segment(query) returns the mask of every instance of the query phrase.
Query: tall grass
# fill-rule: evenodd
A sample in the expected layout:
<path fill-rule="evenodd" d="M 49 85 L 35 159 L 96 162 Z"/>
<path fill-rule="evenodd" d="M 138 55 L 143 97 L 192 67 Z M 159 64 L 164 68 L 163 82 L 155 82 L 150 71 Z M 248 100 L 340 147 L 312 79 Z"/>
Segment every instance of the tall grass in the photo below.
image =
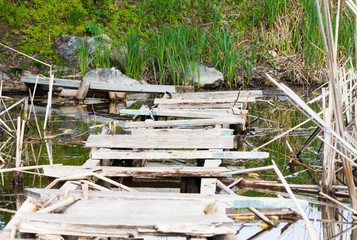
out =
<path fill-rule="evenodd" d="M 168 83 L 176 85 L 193 85 L 193 78 L 190 78 L 190 73 L 195 71 L 195 62 L 203 59 L 207 48 L 206 35 L 204 31 L 202 32 L 196 28 L 194 29 L 186 27 L 172 27 L 163 29 L 159 35 L 152 39 L 151 46 L 154 62 L 153 66 L 156 77 L 157 77 L 156 82 L 166 84 Z"/>
<path fill-rule="evenodd" d="M 126 40 L 125 44 L 126 48 L 125 63 L 124 61 L 125 74 L 130 77 L 136 79 L 140 79 L 144 72 L 147 65 L 148 60 L 147 59 L 147 55 L 148 51 L 147 46 L 143 46 L 140 44 L 141 38 L 140 40 L 138 29 L 133 27 L 128 30 L 125 41 Z"/>
<path fill-rule="evenodd" d="M 88 71 L 90 70 L 90 65 L 93 59 L 90 53 L 90 49 L 88 47 L 87 42 L 84 38 L 77 46 L 77 53 L 79 68 L 81 72 L 81 76 L 82 80 L 83 78 L 87 72 Z"/>
<path fill-rule="evenodd" d="M 108 46 L 103 37 L 103 35 L 97 35 L 99 36 L 95 36 L 94 47 L 95 47 L 94 52 L 95 53 L 91 53 L 93 57 L 93 62 L 94 68 L 110 68 L 111 66 L 110 59 L 109 55 L 110 55 Z"/>
<path fill-rule="evenodd" d="M 245 57 L 243 49 L 238 47 L 236 42 L 237 40 L 235 34 L 232 34 L 229 29 L 222 30 L 216 29 L 212 34 L 212 46 L 211 50 L 210 59 L 212 59 L 215 68 L 216 68 L 222 72 L 229 85 L 231 87 L 237 77 L 237 70 Z"/>
<path fill-rule="evenodd" d="M 323 47 L 319 34 L 317 13 L 315 3 L 307 0 L 300 0 L 293 2 L 289 0 L 265 0 L 258 4 L 255 0 L 231 3 L 239 13 L 238 15 L 227 16 L 227 2 L 201 0 L 144 0 L 136 3 L 135 13 L 138 19 L 138 26 L 128 27 L 124 41 L 127 51 L 125 55 L 125 71 L 128 76 L 139 79 L 147 72 L 151 73 L 156 84 L 194 85 L 192 72 L 197 71 L 198 67 L 197 63 L 214 67 L 223 73 L 226 83 L 230 86 L 234 86 L 237 79 L 244 79 L 248 85 L 255 66 L 262 64 L 266 67 L 276 67 L 274 57 L 267 53 L 273 51 L 284 56 L 292 56 L 302 59 L 305 72 L 315 72 L 323 62 L 324 54 L 318 49 Z M 87 61 L 81 61 L 81 70 L 86 71 L 89 67 L 110 66 L 108 49 L 99 41 L 96 47 L 96 54 L 88 56 L 83 48 L 81 60 L 87 55 Z M 340 24 L 340 33 L 339 43 L 347 53 L 347 57 L 354 54 L 353 42 L 349 39 L 353 32 L 353 19 L 348 12 L 343 14 Z M 142 30 L 146 26 L 153 27 L 153 31 Z M 228 19 L 232 20 L 221 24 Z"/>

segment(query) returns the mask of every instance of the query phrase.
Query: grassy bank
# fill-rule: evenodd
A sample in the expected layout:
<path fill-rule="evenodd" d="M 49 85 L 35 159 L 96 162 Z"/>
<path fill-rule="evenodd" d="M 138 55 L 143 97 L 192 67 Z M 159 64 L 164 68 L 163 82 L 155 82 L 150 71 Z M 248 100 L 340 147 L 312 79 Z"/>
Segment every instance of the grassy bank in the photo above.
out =
<path fill-rule="evenodd" d="M 1 43 L 11 45 L 22 51 L 58 65 L 64 65 L 63 61 L 55 55 L 51 47 L 57 37 L 63 34 L 79 36 L 89 36 L 105 33 L 115 42 L 112 46 L 125 46 L 128 50 L 126 54 L 125 73 L 129 76 L 138 79 L 142 78 L 160 84 L 190 84 L 189 71 L 194 69 L 197 65 L 189 65 L 195 62 L 217 68 L 222 72 L 228 85 L 233 86 L 237 80 L 242 80 L 246 83 L 259 84 L 263 78 L 256 73 L 256 69 L 263 71 L 275 69 L 282 80 L 303 84 L 309 84 L 324 80 L 322 76 L 325 68 L 323 61 L 322 44 L 318 27 L 318 20 L 314 2 L 306 0 L 267 0 L 259 1 L 253 0 L 237 1 L 227 0 L 223 1 L 211 0 L 158 0 L 124 1 L 103 0 L 91 1 L 78 0 L 68 1 L 43 0 L 19 1 L 0 0 L 0 22 L 3 28 L 0 38 Z M 340 50 L 347 58 L 354 55 L 353 38 L 353 16 L 342 4 L 342 17 L 340 21 L 340 36 L 339 40 Z M 101 56 L 91 56 L 83 49 L 80 63 L 82 74 L 92 68 L 112 66 L 116 67 L 114 63 L 108 62 L 108 56 L 101 51 Z M 6 62 L 5 58 L 0 58 L 0 62 Z"/>

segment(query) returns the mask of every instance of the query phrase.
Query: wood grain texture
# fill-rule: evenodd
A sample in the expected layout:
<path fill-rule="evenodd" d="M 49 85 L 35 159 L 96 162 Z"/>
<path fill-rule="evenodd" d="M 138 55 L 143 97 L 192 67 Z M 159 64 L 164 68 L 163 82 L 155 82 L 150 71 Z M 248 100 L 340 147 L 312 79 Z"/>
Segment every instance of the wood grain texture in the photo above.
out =
<path fill-rule="evenodd" d="M 43 168 L 45 175 L 55 177 L 62 177 L 71 176 L 88 173 L 95 171 L 97 173 L 102 176 L 109 177 L 172 177 L 220 177 L 222 173 L 226 173 L 231 171 L 224 167 L 207 168 L 199 167 L 141 167 L 137 168 L 125 167 L 107 167 L 85 168 L 81 166 L 68 166 L 48 165 Z"/>
<path fill-rule="evenodd" d="M 234 151 L 230 152 L 226 151 L 208 151 L 201 150 L 193 151 L 185 150 L 187 151 L 173 150 L 166 150 L 144 151 L 133 150 L 131 151 L 119 150 L 103 149 L 98 150 L 92 150 L 92 158 L 95 159 L 240 159 L 238 160 L 247 159 L 263 159 L 269 157 L 269 153 L 263 152 L 244 152 Z"/>
<path fill-rule="evenodd" d="M 215 149 L 232 149 L 237 147 L 237 144 L 235 136 L 207 136 L 203 137 L 199 136 L 151 136 L 129 135 L 90 135 L 84 147 L 91 148 L 145 148 L 164 149 L 168 148 L 181 149 Z"/>
<path fill-rule="evenodd" d="M 184 120 L 180 120 L 158 121 L 150 121 L 146 120 L 145 122 L 126 122 L 125 124 L 125 128 L 138 128 L 159 127 L 174 127 L 195 126 L 204 126 L 228 124 L 243 124 L 245 123 L 244 119 L 239 116 L 235 116 L 237 117 L 218 118 L 214 119 L 200 119 Z"/>

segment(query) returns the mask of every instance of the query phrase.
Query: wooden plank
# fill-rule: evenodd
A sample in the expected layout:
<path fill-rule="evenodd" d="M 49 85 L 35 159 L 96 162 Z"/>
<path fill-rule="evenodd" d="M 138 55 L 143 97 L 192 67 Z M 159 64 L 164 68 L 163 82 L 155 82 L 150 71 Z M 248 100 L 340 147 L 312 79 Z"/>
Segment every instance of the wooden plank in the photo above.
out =
<path fill-rule="evenodd" d="M 210 104 L 225 103 L 229 103 L 232 105 L 235 101 L 237 97 L 238 96 L 231 96 L 227 97 L 220 95 L 217 94 L 217 98 L 208 97 L 206 98 L 191 98 L 187 99 L 184 97 L 167 99 L 163 98 L 155 98 L 154 103 L 155 104 L 168 104 L 166 105 L 173 104 Z M 256 97 L 252 96 L 239 96 L 239 98 L 237 102 L 255 102 Z"/>
<path fill-rule="evenodd" d="M 185 199 L 173 200 L 148 200 L 142 199 L 138 200 L 130 199 L 114 200 L 102 199 L 101 201 L 90 199 L 83 201 L 78 201 L 65 209 L 63 214 L 83 216 L 92 216 L 94 212 L 96 217 L 107 217 L 119 215 L 131 215 L 135 216 L 150 215 L 170 215 L 174 216 L 197 215 L 203 215 L 204 210 L 206 205 L 211 201 L 202 199 L 200 200 Z"/>
<path fill-rule="evenodd" d="M 126 85 L 114 83 L 93 82 L 89 85 L 91 90 L 96 90 L 116 92 L 138 92 L 159 93 L 163 93 L 167 92 L 174 93 L 177 91 L 182 91 L 183 86 L 178 87 L 171 85 L 145 85 Z M 72 80 L 55 78 L 54 81 L 53 86 L 56 86 L 72 88 L 78 88 L 80 84 L 81 80 Z M 35 83 L 36 77 L 25 76 L 21 77 L 21 81 L 25 83 Z M 45 85 L 49 85 L 49 78 L 40 77 L 38 80 L 38 84 Z M 190 91 L 192 87 L 187 87 L 187 90 Z"/>
<path fill-rule="evenodd" d="M 239 91 L 214 91 L 196 92 L 180 94 L 181 93 L 170 94 L 172 99 L 176 98 L 187 99 L 193 98 L 191 99 L 198 98 L 210 98 L 231 97 L 237 97 L 239 92 L 240 96 L 248 96 L 263 97 L 263 91 L 259 90 L 243 90 Z"/>
<path fill-rule="evenodd" d="M 141 238 L 149 236 L 172 235 L 205 236 L 210 236 L 233 233 L 233 221 L 225 216 L 219 215 L 182 216 L 160 216 L 154 215 L 148 216 L 144 215 L 139 217 L 131 215 L 125 216 L 120 215 L 112 217 L 96 218 L 94 214 L 93 217 L 81 216 L 76 216 L 61 214 L 33 214 L 23 214 L 20 229 L 21 232 L 44 234 L 56 234 L 73 236 L 108 237 L 133 238 Z"/>
<path fill-rule="evenodd" d="M 100 160 L 97 160 L 89 159 L 81 166 L 84 167 L 95 167 L 100 165 Z"/>
<path fill-rule="evenodd" d="M 107 149 L 103 149 L 99 150 L 92 150 L 92 158 L 95 159 L 261 159 L 269 157 L 269 153 L 265 152 L 250 152 L 234 151 L 230 152 L 226 151 L 206 151 L 202 150 L 192 151 L 169 150 L 141 151 L 135 151 L 115 150 Z"/>
<path fill-rule="evenodd" d="M 226 173 L 231 171 L 224 167 L 213 168 L 193 167 L 184 167 L 186 166 L 178 167 L 141 167 L 137 168 L 127 167 L 107 167 L 85 168 L 81 166 L 69 166 L 47 165 L 49 166 L 44 166 L 43 170 L 45 175 L 55 177 L 62 177 L 71 176 L 88 173 L 95 171 L 99 175 L 107 177 L 170 177 L 220 177 L 222 173 Z"/>
<path fill-rule="evenodd" d="M 208 136 L 204 137 L 198 136 L 150 136 L 128 135 L 90 135 L 86 142 L 85 147 L 90 148 L 132 148 L 153 148 L 158 149 L 173 148 L 177 149 L 181 148 L 188 149 L 210 149 L 214 148 L 219 149 L 219 148 L 226 149 L 232 149 L 237 147 L 236 136 Z"/>
<path fill-rule="evenodd" d="M 75 99 L 82 100 L 86 98 L 84 97 L 86 97 L 90 87 L 90 83 L 91 84 L 89 80 L 82 80 L 79 87 L 75 97 L 77 98 Z"/>
<path fill-rule="evenodd" d="M 200 111 L 196 109 L 168 109 L 156 108 L 151 111 L 149 110 L 121 109 L 119 114 L 135 115 L 152 116 L 170 116 L 177 117 L 200 118 L 218 118 L 223 117 L 223 118 L 237 115 L 248 114 L 248 110 L 240 110 L 234 114 L 228 109 L 210 109 L 211 111 Z M 218 110 L 216 111 L 212 111 L 213 110 Z"/>
<path fill-rule="evenodd" d="M 224 109 L 228 109 L 232 107 L 233 102 L 231 103 L 190 103 L 184 104 L 180 103 L 176 104 L 162 104 L 158 105 L 157 109 L 220 109 L 218 108 Z M 242 104 L 238 102 L 235 106 L 236 107 L 240 107 L 241 105 Z"/>
<path fill-rule="evenodd" d="M 294 208 L 295 206 L 293 202 L 289 199 L 284 199 L 264 197 L 248 197 L 236 195 L 227 195 L 219 194 L 208 196 L 197 194 L 188 193 L 186 194 L 182 193 L 144 192 L 116 192 L 118 191 L 109 192 L 89 191 L 88 195 L 88 199 L 98 200 L 109 199 L 120 201 L 123 200 L 149 200 L 147 201 L 156 200 L 175 200 L 190 199 L 200 201 L 204 199 L 224 204 L 226 208 L 245 208 L 249 207 L 262 208 L 270 208 L 274 209 L 279 208 Z M 63 190 L 55 189 L 37 189 L 34 188 L 30 189 L 25 189 L 25 195 L 30 196 L 41 202 L 46 202 L 50 199 L 56 196 L 63 196 Z M 70 192 L 69 190 L 68 197 L 81 197 L 83 192 L 79 190 L 75 190 Z M 305 208 L 308 206 L 308 202 L 304 200 L 298 200 L 301 207 Z"/>
<path fill-rule="evenodd" d="M 182 120 L 177 120 L 161 121 L 157 121 L 147 120 L 143 122 L 126 122 L 125 124 L 125 128 L 134 128 L 155 127 L 174 127 L 195 126 L 204 126 L 211 125 L 232 124 L 243 124 L 246 122 L 239 116 L 238 116 L 234 118 L 232 117 L 228 118 L 208 119 L 204 119 Z"/>
<path fill-rule="evenodd" d="M 200 193 L 204 195 L 214 195 L 216 190 L 216 183 L 217 179 L 215 178 L 202 178 L 201 180 Z"/>
<path fill-rule="evenodd" d="M 229 136 L 233 135 L 233 129 L 223 128 L 222 128 L 216 127 L 218 128 L 196 129 L 190 129 L 192 128 L 186 129 L 158 129 L 138 128 L 126 129 L 123 131 L 132 135 L 141 135 L 152 136 L 173 135 L 177 136 L 181 135 L 186 136 L 190 135 L 203 136 Z"/>

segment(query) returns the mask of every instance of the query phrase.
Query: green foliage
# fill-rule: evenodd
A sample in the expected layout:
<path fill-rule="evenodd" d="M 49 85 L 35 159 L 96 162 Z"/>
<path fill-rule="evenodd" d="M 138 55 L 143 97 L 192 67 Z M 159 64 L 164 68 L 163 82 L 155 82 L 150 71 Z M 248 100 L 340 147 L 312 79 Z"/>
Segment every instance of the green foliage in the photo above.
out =
<path fill-rule="evenodd" d="M 229 86 L 231 86 L 234 79 L 237 78 L 237 69 L 242 62 L 243 62 L 243 58 L 244 54 L 242 49 L 238 49 L 236 44 L 236 40 L 235 35 L 230 33 L 229 29 L 224 30 L 216 30 L 213 34 L 213 46 L 211 49 L 211 53 L 210 57 L 213 62 L 215 67 L 223 73 L 225 77 L 228 82 Z"/>
<path fill-rule="evenodd" d="M 138 31 L 136 28 L 132 27 L 133 28 L 130 28 L 127 34 L 126 39 L 125 45 L 126 47 L 126 53 L 124 57 L 125 61 L 125 62 L 124 66 L 126 75 L 135 79 L 139 79 L 143 74 L 146 67 L 147 62 L 147 58 L 148 48 L 140 45 L 140 39 Z"/>
<path fill-rule="evenodd" d="M 311 72 L 323 63 L 324 57 L 319 48 L 323 48 L 319 30 L 315 2 L 307 0 L 290 1 L 286 0 L 248 0 L 244 1 L 230 0 L 153 0 L 129 1 L 99 0 L 95 1 L 77 0 L 64 1 L 48 0 L 14 1 L 0 0 L 0 22 L 6 22 L 12 31 L 0 36 L 0 41 L 4 43 L 16 41 L 22 51 L 31 55 L 36 54 L 42 56 L 47 60 L 56 59 L 52 47 L 55 39 L 63 34 L 79 36 L 96 36 L 104 33 L 116 40 L 114 44 L 119 50 L 123 46 L 127 47 L 125 70 L 130 77 L 141 78 L 145 73 L 155 77 L 153 81 L 159 84 L 192 84 L 192 79 L 189 79 L 191 62 L 217 67 L 223 74 L 228 84 L 232 85 L 234 79 L 243 78 L 249 83 L 254 66 L 275 67 L 274 59 L 266 53 L 272 50 L 282 56 L 292 55 L 303 59 L 306 73 Z M 113 65 L 109 60 L 109 49 L 102 39 L 97 39 L 94 51 L 88 53 L 85 47 L 79 51 L 82 74 L 95 67 L 109 67 Z M 354 26 L 352 13 L 347 10 L 341 14 L 340 26 L 339 51 L 346 58 L 355 56 L 355 49 L 352 38 Z M 331 12 L 335 13 L 337 9 L 334 7 Z"/>
<path fill-rule="evenodd" d="M 87 42 L 86 40 L 82 40 L 82 41 L 77 47 L 77 52 L 78 62 L 81 73 L 82 80 L 85 75 L 90 69 L 90 65 L 93 60 L 93 59 L 90 53 L 90 49 L 88 47 Z"/>

